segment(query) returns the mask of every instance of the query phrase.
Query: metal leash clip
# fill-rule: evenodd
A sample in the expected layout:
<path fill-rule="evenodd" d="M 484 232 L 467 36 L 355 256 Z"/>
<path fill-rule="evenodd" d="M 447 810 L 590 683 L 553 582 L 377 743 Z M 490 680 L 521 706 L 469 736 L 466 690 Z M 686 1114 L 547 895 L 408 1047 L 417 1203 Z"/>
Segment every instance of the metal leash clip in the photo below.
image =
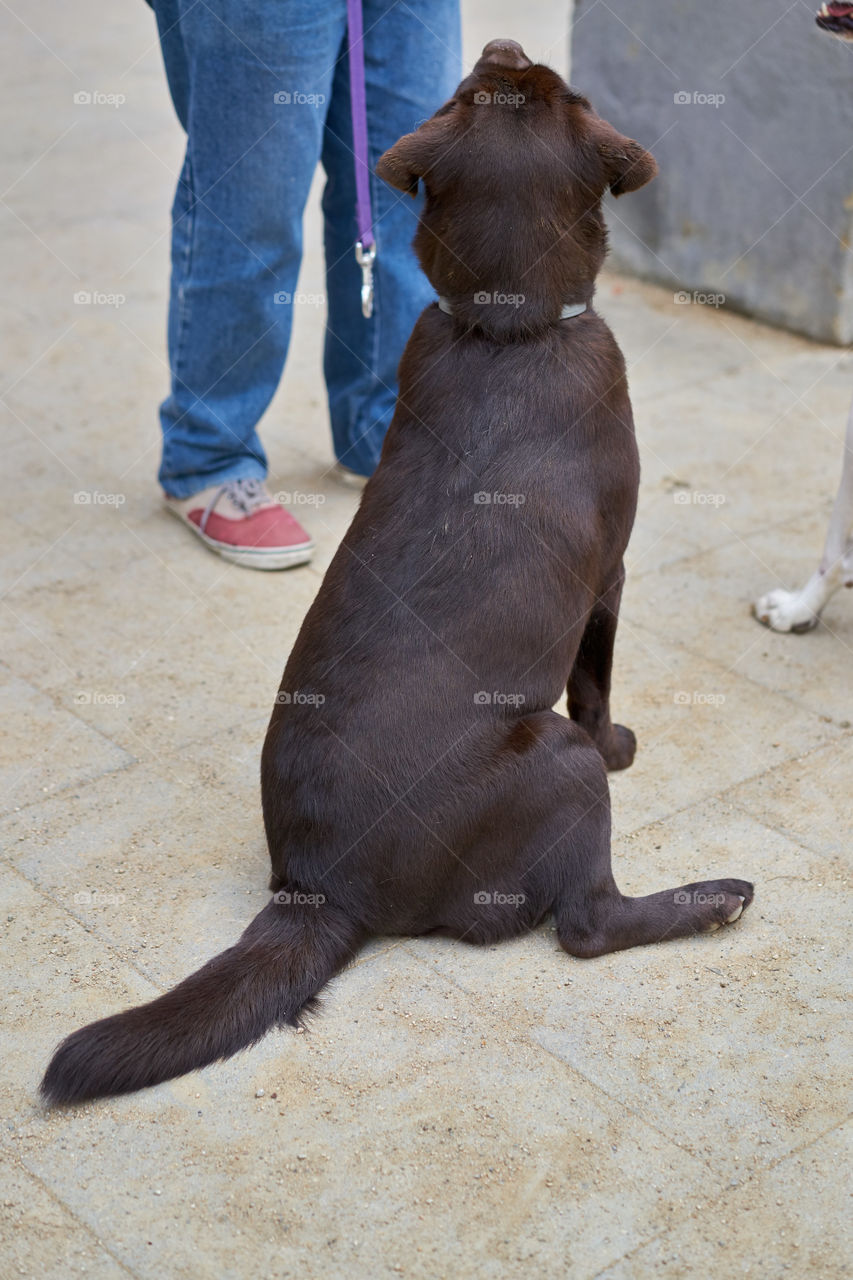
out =
<path fill-rule="evenodd" d="M 364 318 L 370 318 L 373 310 L 374 291 L 373 282 L 373 266 L 376 255 L 375 244 L 366 250 L 360 240 L 355 247 L 356 260 L 362 272 L 361 301 Z"/>

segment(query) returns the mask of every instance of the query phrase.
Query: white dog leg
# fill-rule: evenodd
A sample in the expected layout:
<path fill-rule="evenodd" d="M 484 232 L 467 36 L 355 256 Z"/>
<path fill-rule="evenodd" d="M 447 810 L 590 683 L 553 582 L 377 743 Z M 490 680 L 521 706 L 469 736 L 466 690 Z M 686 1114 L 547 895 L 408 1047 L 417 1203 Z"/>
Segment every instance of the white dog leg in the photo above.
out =
<path fill-rule="evenodd" d="M 853 586 L 853 540 L 849 539 L 853 523 L 853 404 L 847 420 L 844 458 L 841 482 L 833 507 L 824 551 L 819 567 L 806 584 L 798 591 L 774 590 L 763 596 L 752 606 L 755 616 L 771 629 L 782 632 L 802 632 L 810 630 L 817 624 L 821 611 L 832 594 L 842 585 Z"/>

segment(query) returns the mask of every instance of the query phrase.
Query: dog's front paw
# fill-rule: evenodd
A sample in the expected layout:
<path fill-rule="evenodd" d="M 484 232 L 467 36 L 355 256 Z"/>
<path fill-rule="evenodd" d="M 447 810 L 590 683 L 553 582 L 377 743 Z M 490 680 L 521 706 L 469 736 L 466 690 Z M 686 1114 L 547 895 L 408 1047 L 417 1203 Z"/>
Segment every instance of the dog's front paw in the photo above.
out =
<path fill-rule="evenodd" d="M 628 768 L 633 763 L 637 744 L 635 734 L 628 728 L 618 724 L 611 725 L 610 735 L 607 741 L 598 746 L 609 771 L 616 771 Z"/>
<path fill-rule="evenodd" d="M 776 589 L 761 597 L 753 606 L 753 613 L 761 623 L 778 632 L 802 633 L 813 629 L 818 623 L 818 614 L 813 611 L 803 593 Z"/>

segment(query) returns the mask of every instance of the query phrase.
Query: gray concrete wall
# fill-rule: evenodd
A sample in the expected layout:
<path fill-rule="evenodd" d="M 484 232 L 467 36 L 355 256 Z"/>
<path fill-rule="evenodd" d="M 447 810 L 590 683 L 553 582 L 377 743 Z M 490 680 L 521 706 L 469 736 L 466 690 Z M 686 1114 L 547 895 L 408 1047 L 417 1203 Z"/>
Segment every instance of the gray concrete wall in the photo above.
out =
<path fill-rule="evenodd" d="M 822 340 L 845 344 L 853 339 L 853 265 L 850 248 L 853 187 L 853 48 L 819 31 L 807 4 L 787 7 L 774 0 L 716 0 L 708 5 L 689 0 L 577 0 L 572 43 L 572 79 L 604 117 L 651 149 L 660 163 L 660 177 L 643 191 L 611 204 L 612 264 L 693 295 L 724 295 L 726 305 Z"/>

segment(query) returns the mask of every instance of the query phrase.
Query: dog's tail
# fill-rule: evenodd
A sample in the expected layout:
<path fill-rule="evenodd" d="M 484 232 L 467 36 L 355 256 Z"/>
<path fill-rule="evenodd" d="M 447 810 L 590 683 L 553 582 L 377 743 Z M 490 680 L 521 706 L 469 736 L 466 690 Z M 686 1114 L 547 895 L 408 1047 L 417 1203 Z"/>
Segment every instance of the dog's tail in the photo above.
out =
<path fill-rule="evenodd" d="M 259 1041 L 271 1027 L 294 1026 L 316 1006 L 315 996 L 322 986 L 350 960 L 366 934 L 338 909 L 301 894 L 278 893 L 251 923 L 236 944 L 213 959 L 166 994 L 146 1004 L 95 1022 L 71 1034 L 55 1051 L 39 1090 L 49 1104 L 64 1104 L 137 1091 L 230 1056 Z"/>

